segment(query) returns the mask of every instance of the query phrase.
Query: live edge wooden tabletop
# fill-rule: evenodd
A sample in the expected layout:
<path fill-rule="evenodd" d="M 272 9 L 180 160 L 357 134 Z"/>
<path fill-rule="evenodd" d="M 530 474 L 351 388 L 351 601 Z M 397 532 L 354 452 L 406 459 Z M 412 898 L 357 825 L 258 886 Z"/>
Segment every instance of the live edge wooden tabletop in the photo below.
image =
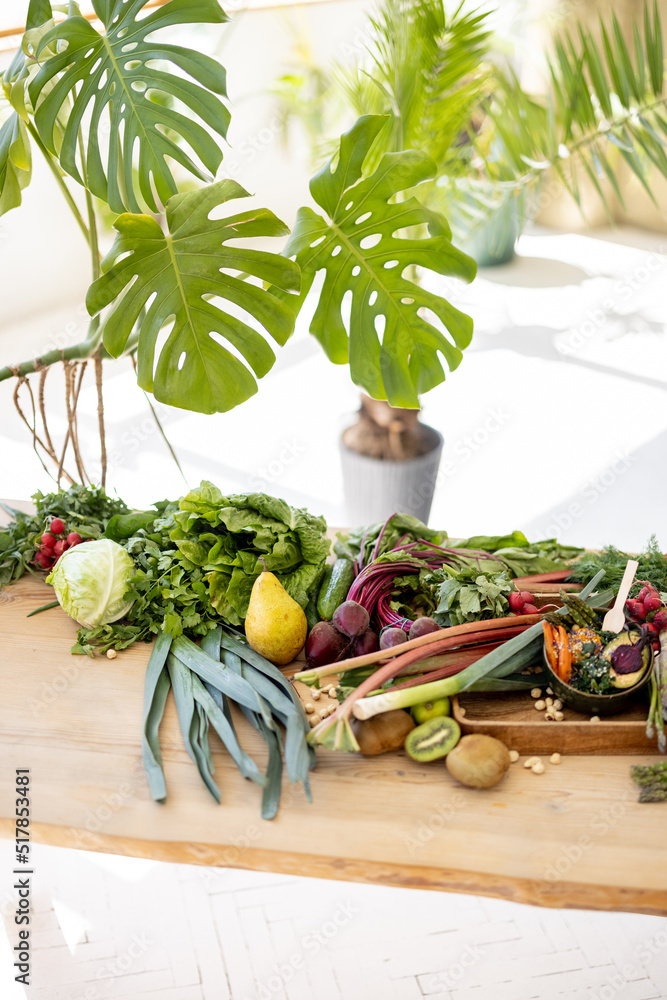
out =
<path fill-rule="evenodd" d="M 160 731 L 168 791 L 167 804 L 156 804 L 149 797 L 142 765 L 140 742 L 144 670 L 150 649 L 141 643 L 112 660 L 69 655 L 77 626 L 58 608 L 27 619 L 28 612 L 52 599 L 52 590 L 30 576 L 0 591 L 0 836 L 14 839 L 15 768 L 30 768 L 32 839 L 48 844 L 178 862 L 235 867 L 319 877 L 496 896 L 544 906 L 613 909 L 667 915 L 667 804 L 638 804 L 628 767 L 657 758 L 606 756 L 567 757 L 538 776 L 516 763 L 496 789 L 467 790 L 451 779 L 442 763 L 420 765 L 398 752 L 372 758 L 318 751 L 318 765 L 312 773 L 312 804 L 301 787 L 285 785 L 279 816 L 270 823 L 259 818 L 260 788 L 242 778 L 214 734 L 211 741 L 222 804 L 215 805 L 183 747 L 171 695 Z M 242 717 L 237 720 L 241 740 L 258 763 L 265 763 L 264 744 Z"/>

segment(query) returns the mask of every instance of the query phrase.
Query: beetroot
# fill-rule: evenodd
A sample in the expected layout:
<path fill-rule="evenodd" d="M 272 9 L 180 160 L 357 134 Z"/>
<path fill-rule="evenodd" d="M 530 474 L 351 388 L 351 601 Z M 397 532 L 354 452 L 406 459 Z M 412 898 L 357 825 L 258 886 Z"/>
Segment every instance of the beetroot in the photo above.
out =
<path fill-rule="evenodd" d="M 425 616 L 417 619 L 411 624 L 408 635 L 410 640 L 429 633 L 440 630 L 441 626 L 431 618 Z"/>
<path fill-rule="evenodd" d="M 382 631 L 380 635 L 379 645 L 380 649 L 388 649 L 402 644 L 408 641 L 407 633 L 402 629 L 395 627 L 385 627 Z"/>
<path fill-rule="evenodd" d="M 337 630 L 350 638 L 355 638 L 362 635 L 369 628 L 369 615 L 365 608 L 356 602 L 348 600 L 339 605 L 334 613 L 332 621 Z"/>
<path fill-rule="evenodd" d="M 653 625 L 660 631 L 667 629 L 667 608 L 662 608 L 657 611 L 653 619 Z"/>
<path fill-rule="evenodd" d="M 349 642 L 331 623 L 322 621 L 314 625 L 307 638 L 305 648 L 307 664 L 310 668 L 328 665 L 334 662 L 345 653 Z"/>
<path fill-rule="evenodd" d="M 356 639 L 354 647 L 354 656 L 366 655 L 377 651 L 379 647 L 379 639 L 377 634 L 370 627 L 366 632 Z"/>

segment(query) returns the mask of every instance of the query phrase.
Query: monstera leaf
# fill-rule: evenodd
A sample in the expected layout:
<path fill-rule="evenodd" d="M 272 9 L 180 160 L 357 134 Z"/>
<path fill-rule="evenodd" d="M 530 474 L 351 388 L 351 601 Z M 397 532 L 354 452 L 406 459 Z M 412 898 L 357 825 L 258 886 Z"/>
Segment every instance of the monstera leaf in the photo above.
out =
<path fill-rule="evenodd" d="M 420 395 L 442 382 L 446 376 L 439 356 L 444 358 L 450 370 L 456 368 L 472 335 L 472 320 L 443 298 L 418 285 L 405 272 L 417 265 L 438 273 L 471 281 L 476 272 L 475 262 L 452 245 L 446 220 L 423 207 L 413 196 L 395 202 L 398 195 L 434 175 L 437 167 L 429 157 L 417 150 L 385 154 L 373 174 L 361 181 L 363 163 L 377 135 L 389 119 L 385 116 L 362 116 L 342 138 L 337 163 L 331 161 L 310 181 L 311 196 L 327 214 L 327 220 L 309 208 L 300 208 L 293 233 L 283 253 L 295 259 L 302 271 L 301 306 L 318 272 L 324 270 L 324 280 L 309 328 L 335 364 L 349 363 L 352 380 L 375 398 L 387 399 L 392 406 L 418 408 Z M 397 236 L 400 230 L 428 227 L 429 237 Z M 349 321 L 344 315 L 344 298 L 351 298 Z M 435 322 L 423 312 L 425 308 L 435 315 Z M 449 337 L 435 324 L 439 321 L 449 333 Z"/>
<path fill-rule="evenodd" d="M 245 272 L 284 291 L 299 289 L 300 277 L 298 266 L 277 253 L 227 246 L 229 240 L 287 235 L 287 227 L 265 208 L 222 219 L 209 219 L 214 208 L 233 198 L 249 196 L 235 181 L 225 180 L 199 190 L 173 196 L 166 205 L 167 235 L 151 216 L 123 214 L 116 221 L 117 236 L 113 248 L 102 263 L 103 275 L 88 289 L 87 306 L 93 316 L 117 299 L 104 324 L 104 345 L 112 356 L 121 355 L 135 326 L 139 320 L 138 377 L 140 387 L 152 391 L 158 400 L 178 407 L 208 413 L 230 410 L 257 391 L 256 377 L 266 375 L 276 359 L 265 338 L 238 315 L 250 316 L 282 345 L 292 332 L 295 318 L 292 308 L 269 291 L 229 272 Z M 157 335 L 172 319 L 174 324 L 155 362 Z M 216 303 L 219 298 L 227 301 L 231 312 Z M 242 355 L 249 368 L 236 355 Z"/>
<path fill-rule="evenodd" d="M 101 34 L 76 11 L 43 35 L 36 50 L 37 59 L 47 57 L 27 89 L 35 110 L 35 125 L 48 150 L 59 157 L 62 168 L 117 212 L 140 212 L 139 193 L 150 210 L 157 211 L 178 190 L 166 158 L 171 158 L 205 181 L 216 172 L 223 155 L 209 129 L 225 137 L 231 114 L 215 94 L 226 95 L 225 70 L 217 61 L 193 50 L 151 39 L 158 29 L 181 24 L 223 22 L 229 20 L 216 0 L 171 0 L 138 21 L 137 17 L 147 0 L 94 0 L 93 6 L 106 31 Z M 77 160 L 77 137 L 86 115 L 90 115 L 86 153 L 86 176 L 82 178 Z M 99 133 L 107 127 L 103 115 L 108 111 L 108 152 L 103 153 Z M 60 143 L 57 125 L 66 105 L 69 118 Z M 165 105 L 165 95 L 183 104 L 184 110 Z M 138 145 L 138 175 L 133 177 L 133 152 Z M 201 163 L 197 163 L 177 139 L 187 143 Z M 191 79 L 179 75 L 163 64 L 176 66 Z M 192 117 L 198 116 L 208 129 Z"/>
<path fill-rule="evenodd" d="M 0 128 L 0 215 L 21 204 L 22 191 L 30 181 L 31 173 L 31 153 L 28 133 L 24 123 L 16 112 L 12 112 Z"/>

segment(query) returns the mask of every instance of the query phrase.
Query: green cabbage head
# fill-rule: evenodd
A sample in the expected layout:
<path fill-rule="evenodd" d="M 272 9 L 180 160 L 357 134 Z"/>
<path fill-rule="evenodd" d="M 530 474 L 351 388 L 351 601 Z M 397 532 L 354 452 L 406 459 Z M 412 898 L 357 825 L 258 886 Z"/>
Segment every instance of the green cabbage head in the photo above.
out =
<path fill-rule="evenodd" d="M 53 586 L 58 600 L 64 611 L 83 626 L 91 628 L 116 621 L 126 615 L 133 603 L 125 599 L 129 581 L 136 573 L 133 560 L 123 547 L 110 539 L 102 538 L 98 540 L 80 544 L 66 551 L 59 559 L 46 581 Z"/>

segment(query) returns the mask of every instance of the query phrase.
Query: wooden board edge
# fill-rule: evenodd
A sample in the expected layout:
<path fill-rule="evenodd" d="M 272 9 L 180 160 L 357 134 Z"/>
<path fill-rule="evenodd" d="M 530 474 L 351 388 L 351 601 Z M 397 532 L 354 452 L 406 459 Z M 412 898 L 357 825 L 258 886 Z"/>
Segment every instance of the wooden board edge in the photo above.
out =
<path fill-rule="evenodd" d="M 52 824 L 34 822 L 31 828 L 32 841 L 47 845 L 175 863 L 251 870 L 322 879 L 484 896 L 530 905 L 553 908 L 628 912 L 667 917 L 667 890 L 634 888 L 626 886 L 598 885 L 561 880 L 552 881 L 431 867 L 277 851 L 241 846 L 169 841 L 148 841 L 135 838 L 119 837 Z M 8 839 L 14 836 L 14 821 L 0 819 L 0 836 Z"/>
<path fill-rule="evenodd" d="M 541 720 L 534 723 L 521 720 L 501 719 L 497 721 L 470 717 L 459 703 L 458 696 L 452 698 L 452 716 L 459 725 L 463 735 L 478 733 L 493 736 L 521 754 L 550 754 L 554 752 L 571 755 L 643 756 L 657 753 L 656 742 L 646 737 L 646 724 L 642 721 L 599 722 L 593 723 L 576 720 L 546 723 Z"/>

